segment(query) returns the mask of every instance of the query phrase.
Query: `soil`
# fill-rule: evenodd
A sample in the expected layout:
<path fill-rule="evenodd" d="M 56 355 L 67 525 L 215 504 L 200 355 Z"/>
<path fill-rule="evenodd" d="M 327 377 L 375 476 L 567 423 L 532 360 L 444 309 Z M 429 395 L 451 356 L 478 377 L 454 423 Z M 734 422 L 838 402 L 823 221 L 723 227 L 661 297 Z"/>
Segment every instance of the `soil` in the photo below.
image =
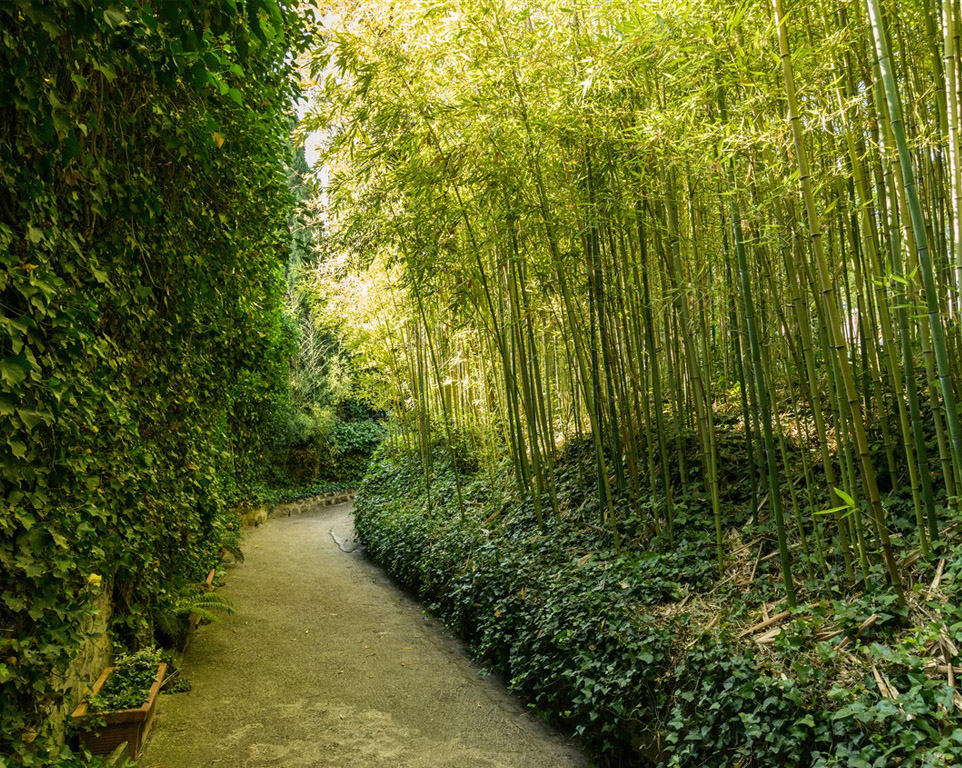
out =
<path fill-rule="evenodd" d="M 191 692 L 162 697 L 152 737 L 139 765 L 157 768 L 319 768 L 325 766 L 351 768 L 585 768 L 590 763 L 575 745 L 530 715 L 498 680 L 471 662 L 464 648 L 370 561 L 354 539 L 350 504 L 315 509 L 301 516 L 275 519 L 248 534 L 244 547 L 246 563 L 231 567 L 223 593 L 235 600 L 237 612 L 214 624 L 201 627 L 185 658 L 183 672 L 192 682 Z"/>

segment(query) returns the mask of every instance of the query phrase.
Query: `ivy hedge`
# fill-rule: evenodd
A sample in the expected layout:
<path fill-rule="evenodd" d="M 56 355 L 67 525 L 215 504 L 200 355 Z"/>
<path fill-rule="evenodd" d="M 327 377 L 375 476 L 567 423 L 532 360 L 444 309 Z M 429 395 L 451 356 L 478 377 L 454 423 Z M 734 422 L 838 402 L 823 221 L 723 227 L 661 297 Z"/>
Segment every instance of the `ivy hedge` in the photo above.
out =
<path fill-rule="evenodd" d="M 295 54 L 306 42 L 296 4 L 265 0 L 15 0 L 0 8 L 0 505 L 0 765 L 55 765 L 71 759 L 54 738 L 51 716 L 63 698 L 51 675 L 63 673 L 83 642 L 85 621 L 97 590 L 112 590 L 115 637 L 132 648 L 152 641 L 152 610 L 163 595 L 196 578 L 225 510 L 259 479 L 259 462 L 275 403 L 282 399 L 292 341 L 282 310 L 291 198 L 286 182 Z"/>
<path fill-rule="evenodd" d="M 355 527 L 370 556 L 422 599 L 431 611 L 469 642 L 476 659 L 501 675 L 541 715 L 582 738 L 608 766 L 798 766 L 804 768 L 886 768 L 893 765 L 933 768 L 962 761 L 962 715 L 956 705 L 958 694 L 932 666 L 931 650 L 942 635 L 958 645 L 962 640 L 962 545 L 957 541 L 947 548 L 941 597 L 925 603 L 925 613 L 910 618 L 887 591 L 812 599 L 769 645 L 739 635 L 758 620 L 761 605 L 779 593 L 776 562 L 759 562 L 750 587 L 718 576 L 712 556 L 713 538 L 706 497 L 678 498 L 675 542 L 670 552 L 647 546 L 633 532 L 636 520 L 623 520 L 620 553 L 591 498 L 592 451 L 574 445 L 555 463 L 562 515 L 540 530 L 530 501 L 515 490 L 509 463 L 486 468 L 459 457 L 464 516 L 459 508 L 456 481 L 447 448 L 434 447 L 426 489 L 421 455 L 401 452 L 384 443 L 376 455 L 355 500 Z M 881 693 L 876 674 L 899 692 L 894 699 Z"/>

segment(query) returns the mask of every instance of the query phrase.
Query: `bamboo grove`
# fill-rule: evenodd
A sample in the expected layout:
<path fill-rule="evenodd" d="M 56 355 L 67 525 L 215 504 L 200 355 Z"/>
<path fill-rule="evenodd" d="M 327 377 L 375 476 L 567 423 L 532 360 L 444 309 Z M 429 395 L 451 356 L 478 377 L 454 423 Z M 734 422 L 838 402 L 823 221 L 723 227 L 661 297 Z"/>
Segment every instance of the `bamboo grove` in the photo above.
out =
<path fill-rule="evenodd" d="M 452 446 L 464 434 L 493 455 L 504 449 L 544 528 L 562 511 L 553 482 L 557 450 L 572 435 L 591 440 L 602 519 L 619 547 L 619 523 L 640 499 L 651 500 L 652 546 L 671 546 L 677 500 L 693 486 L 703 486 L 716 531 L 718 568 L 724 569 L 731 514 L 718 436 L 735 430 L 748 474 L 752 514 L 771 521 L 789 605 L 807 568 L 820 578 L 890 585 L 902 600 L 905 559 L 930 556 L 954 516 L 962 473 L 962 435 L 957 400 L 962 378 L 962 178 L 960 174 L 960 12 L 958 0 L 748 0 L 738 5 L 707 0 L 565 3 L 512 0 L 346 4 L 328 15 L 322 43 L 308 63 L 313 105 L 303 127 L 324 135 L 327 271 L 351 287 L 343 311 L 361 318 L 364 346 L 384 372 L 398 439 L 428 459 L 433 438 Z M 892 500 L 903 488 L 913 526 L 906 534 L 892 534 Z"/>

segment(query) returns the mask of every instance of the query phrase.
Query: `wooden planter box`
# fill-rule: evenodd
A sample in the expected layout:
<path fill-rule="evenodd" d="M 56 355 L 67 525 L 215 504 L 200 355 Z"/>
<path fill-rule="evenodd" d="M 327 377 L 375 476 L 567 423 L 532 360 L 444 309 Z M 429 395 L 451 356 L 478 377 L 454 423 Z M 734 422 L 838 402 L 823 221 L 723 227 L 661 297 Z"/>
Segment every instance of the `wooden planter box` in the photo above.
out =
<path fill-rule="evenodd" d="M 80 742 L 95 755 L 106 755 L 111 753 L 126 741 L 128 756 L 136 760 L 145 741 L 154 717 L 158 695 L 166 673 L 166 663 L 161 663 L 158 668 L 157 673 L 145 703 L 139 707 L 102 713 L 88 713 L 88 701 L 82 702 L 72 714 L 75 724 L 83 727 L 85 723 L 95 720 L 101 720 L 106 723 L 102 726 L 89 726 L 90 730 L 83 731 L 80 735 Z M 98 694 L 114 668 L 108 666 L 95 683 L 92 694 Z"/>

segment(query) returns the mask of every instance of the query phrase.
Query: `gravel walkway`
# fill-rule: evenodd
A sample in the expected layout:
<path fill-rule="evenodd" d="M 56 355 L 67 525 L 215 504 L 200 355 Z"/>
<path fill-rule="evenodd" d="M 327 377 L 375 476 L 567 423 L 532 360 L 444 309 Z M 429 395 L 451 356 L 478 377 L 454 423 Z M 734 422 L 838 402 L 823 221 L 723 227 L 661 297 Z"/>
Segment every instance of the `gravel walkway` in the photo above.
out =
<path fill-rule="evenodd" d="M 496 679 L 482 677 L 461 646 L 364 557 L 353 538 L 349 504 L 316 509 L 301 516 L 275 519 L 249 533 L 245 541 L 246 564 L 231 567 L 223 593 L 235 600 L 237 613 L 200 630 L 185 658 L 184 671 L 194 686 L 189 693 L 162 696 L 156 721 L 140 765 L 149 768 L 323 768 L 560 768 L 588 766 L 588 762 L 573 746 L 529 715 Z"/>

